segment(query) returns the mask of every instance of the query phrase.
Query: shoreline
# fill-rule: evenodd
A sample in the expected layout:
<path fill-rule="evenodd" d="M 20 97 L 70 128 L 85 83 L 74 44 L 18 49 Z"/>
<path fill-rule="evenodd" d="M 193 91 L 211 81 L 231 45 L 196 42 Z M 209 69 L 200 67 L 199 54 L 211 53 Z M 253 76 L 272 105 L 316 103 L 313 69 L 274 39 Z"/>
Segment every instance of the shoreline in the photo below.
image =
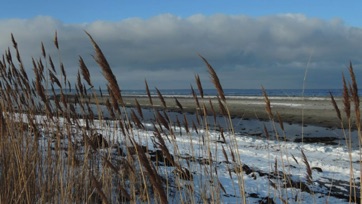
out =
<path fill-rule="evenodd" d="M 291 97 L 290 99 L 274 97 L 270 97 L 271 107 L 274 117 L 274 122 L 279 123 L 277 112 L 282 120 L 282 121 L 293 124 L 308 125 L 331 128 L 341 128 L 341 123 L 338 118 L 335 110 L 330 99 L 326 97 L 326 100 L 316 100 L 307 97 L 303 98 L 299 98 Z M 254 97 L 250 98 L 226 98 L 226 104 L 229 110 L 231 117 L 237 117 L 245 119 L 270 120 L 265 108 L 266 107 L 264 97 Z M 168 111 L 195 113 L 197 109 L 195 100 L 191 97 L 183 97 L 163 96 Z M 156 96 L 152 96 L 153 106 L 151 105 L 147 96 L 122 96 L 123 100 L 126 107 L 135 107 L 136 105 L 135 100 L 136 98 L 142 108 L 163 108 L 160 98 Z M 205 105 L 208 115 L 212 115 L 210 100 L 217 115 L 222 115 L 220 111 L 218 100 L 214 97 L 203 98 L 205 99 L 198 98 L 200 106 Z M 92 104 L 97 104 L 104 105 L 106 101 L 110 97 L 106 96 L 101 97 L 82 99 Z M 335 99 L 345 122 L 344 127 L 348 127 L 343 110 L 343 103 L 341 97 L 334 98 Z M 66 95 L 69 102 L 74 102 L 75 98 L 71 95 Z M 175 98 L 179 101 L 183 108 L 183 111 L 177 106 Z M 351 105 L 351 116 L 354 117 L 354 111 Z"/>

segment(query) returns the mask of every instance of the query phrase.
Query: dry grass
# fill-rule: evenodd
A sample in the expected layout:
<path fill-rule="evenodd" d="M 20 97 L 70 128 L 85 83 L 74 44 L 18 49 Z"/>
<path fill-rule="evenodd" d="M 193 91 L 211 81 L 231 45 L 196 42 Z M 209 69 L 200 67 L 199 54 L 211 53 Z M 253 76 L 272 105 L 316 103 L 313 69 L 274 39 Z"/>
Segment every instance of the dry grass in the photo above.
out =
<path fill-rule="evenodd" d="M 220 98 L 221 98 L 225 103 L 226 99 L 222 86 L 218 77 L 215 71 L 211 65 L 208 62 L 205 58 L 200 55 L 199 55 L 201 58 L 205 63 L 207 67 L 210 74 L 211 79 L 217 91 Z M 199 81 L 198 83 L 197 83 L 199 87 L 199 82 L 201 88 L 201 83 Z"/>
<path fill-rule="evenodd" d="M 103 53 L 99 47 L 90 34 L 86 32 L 86 33 L 89 37 L 94 47 L 96 54 L 95 58 L 96 62 L 97 62 L 102 70 L 102 72 L 104 76 L 108 82 L 108 86 L 110 90 L 120 104 L 124 106 L 123 101 L 118 83 L 115 76 L 112 71 L 110 66 Z"/>

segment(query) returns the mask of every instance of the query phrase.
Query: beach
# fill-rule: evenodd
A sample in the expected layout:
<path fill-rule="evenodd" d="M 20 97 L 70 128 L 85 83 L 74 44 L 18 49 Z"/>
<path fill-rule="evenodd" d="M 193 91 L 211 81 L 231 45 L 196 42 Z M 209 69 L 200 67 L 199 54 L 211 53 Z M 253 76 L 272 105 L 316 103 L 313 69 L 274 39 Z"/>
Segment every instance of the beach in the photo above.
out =
<path fill-rule="evenodd" d="M 275 121 L 280 122 L 276 114 L 280 114 L 281 121 L 294 124 L 311 125 L 333 128 L 341 128 L 341 123 L 337 117 L 337 115 L 330 98 L 324 97 L 304 97 L 306 98 L 298 97 L 270 97 L 271 107 Z M 269 120 L 270 118 L 266 111 L 265 98 L 256 96 L 254 97 L 227 97 L 226 101 L 226 105 L 232 117 L 236 117 L 244 119 L 248 119 Z M 182 96 L 163 96 L 168 111 L 171 111 L 194 113 L 198 109 L 194 98 Z M 135 107 L 135 98 L 143 108 L 162 108 L 163 104 L 158 96 L 152 96 L 153 105 L 151 105 L 148 97 L 144 96 L 123 96 L 123 101 L 127 107 Z M 217 115 L 221 115 L 218 100 L 214 97 L 210 97 L 202 99 L 198 99 L 201 108 L 204 104 L 209 115 L 213 114 L 210 104 L 211 102 Z M 104 96 L 96 99 L 91 98 L 89 103 L 95 103 L 104 104 L 108 97 Z M 338 97 L 335 99 L 343 117 L 344 116 L 342 99 Z M 175 97 L 182 106 L 183 110 L 182 111 L 176 103 Z"/>
<path fill-rule="evenodd" d="M 242 185 L 236 182 L 237 176 L 243 173 L 243 182 L 247 203 L 259 203 L 269 196 L 279 200 L 281 196 L 290 203 L 297 203 L 296 198 L 302 197 L 302 203 L 349 203 L 347 199 L 360 199 L 359 189 L 360 159 L 360 146 L 347 150 L 345 141 L 334 140 L 318 142 L 305 138 L 304 142 L 288 139 L 278 140 L 269 139 L 258 133 L 263 127 L 257 128 L 254 120 L 244 120 L 245 134 L 226 132 L 220 138 L 220 131 L 207 131 L 168 126 L 175 134 L 171 138 L 167 129 L 158 124 L 142 128 L 135 127 L 125 135 L 117 126 L 119 121 L 93 120 L 89 123 L 81 117 L 77 118 L 73 126 L 69 125 L 68 120 L 51 120 L 45 115 L 37 115 L 35 121 L 40 121 L 39 126 L 43 127 L 38 144 L 45 159 L 47 154 L 60 154 L 59 158 L 64 159 L 62 171 L 75 168 L 90 168 L 86 165 L 94 165 L 93 169 L 107 168 L 114 171 L 116 175 L 134 174 L 136 178 L 141 178 L 141 173 L 137 170 L 142 168 L 136 159 L 134 165 L 138 168 L 133 168 L 137 174 L 123 166 L 126 158 L 137 158 L 137 150 L 125 141 L 126 135 L 138 142 L 140 149 L 161 178 L 166 178 L 170 184 L 165 184 L 172 196 L 168 197 L 168 203 L 174 203 L 180 200 L 178 196 L 185 192 L 197 197 L 204 188 L 214 187 L 211 179 L 212 175 L 225 190 L 215 189 L 215 192 L 220 194 L 220 200 L 224 203 L 240 203 L 242 192 L 234 190 Z M 243 100 L 229 99 L 230 108 L 241 110 L 246 107 L 262 112 L 264 108 L 263 100 L 247 99 Z M 289 101 L 274 99 L 272 103 L 274 109 L 286 107 L 298 110 L 301 106 L 301 102 L 297 100 Z M 302 103 L 308 105 L 307 112 L 311 114 L 313 108 L 319 111 L 326 103 L 319 100 L 312 102 L 314 100 Z M 58 142 L 54 137 L 56 133 L 53 127 L 58 127 L 62 134 L 66 135 L 69 127 L 73 128 L 72 138 L 74 142 L 69 143 L 68 137 L 59 137 Z M 179 98 L 180 103 L 184 103 L 185 109 L 196 109 L 191 98 Z M 74 163 L 67 161 L 70 147 L 75 152 Z M 149 104 L 148 97 L 137 97 L 142 106 Z M 134 97 L 125 97 L 123 101 L 131 107 L 134 102 Z M 179 112 L 173 105 L 174 98 L 165 98 L 167 105 Z M 184 173 L 180 173 L 171 161 L 177 161 Z M 110 188 L 110 194 L 114 195 L 119 194 L 119 188 Z M 181 186 L 196 184 L 191 192 Z M 96 132 L 92 135 L 87 137 L 87 132 L 90 126 Z M 157 98 L 153 98 L 153 102 L 158 108 L 162 103 Z M 308 181 L 306 169 L 310 168 L 312 182 Z M 19 114 L 22 121 L 28 122 L 27 114 Z M 47 123 L 56 122 L 56 126 L 42 126 Z M 194 118 L 194 112 L 182 114 Z M 34 135 L 28 135 L 29 141 L 34 141 Z M 144 111 L 155 112 L 152 108 L 145 108 Z M 89 146 L 84 142 L 83 137 L 88 138 Z M 59 173 L 67 181 L 68 175 Z M 349 187 L 351 181 L 359 185 Z M 177 112 L 168 112 L 168 117 Z M 207 187 L 198 187 L 199 182 Z M 80 177 L 76 171 L 75 178 Z M 271 127 L 268 131 L 275 132 Z M 157 119 L 153 121 L 163 123 Z M 128 179 L 128 175 L 121 178 Z M 357 198 L 350 198 L 353 194 Z M 168 149 L 163 151 L 160 147 Z M 328 113 L 334 113 L 329 109 Z M 282 191 L 288 194 L 278 193 Z M 167 158 L 165 151 L 169 154 Z M 177 184 L 175 180 L 182 185 Z"/>

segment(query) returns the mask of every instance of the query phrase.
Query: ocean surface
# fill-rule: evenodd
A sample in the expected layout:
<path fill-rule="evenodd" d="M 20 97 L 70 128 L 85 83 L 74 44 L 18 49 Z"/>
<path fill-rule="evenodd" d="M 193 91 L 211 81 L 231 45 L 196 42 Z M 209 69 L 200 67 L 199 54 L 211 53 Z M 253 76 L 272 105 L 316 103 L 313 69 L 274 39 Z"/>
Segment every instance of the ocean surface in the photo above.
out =
<path fill-rule="evenodd" d="M 332 93 L 334 97 L 338 97 L 343 96 L 343 89 L 304 89 L 306 90 L 298 89 L 266 89 L 266 92 L 269 97 L 330 97 L 330 93 Z M 241 97 L 245 96 L 247 97 L 258 96 L 263 97 L 262 89 L 223 89 L 225 96 L 234 97 Z M 192 96 L 192 92 L 191 89 L 159 89 L 163 96 Z M 124 96 L 147 96 L 146 90 L 121 90 L 121 94 Z M 213 89 L 203 89 L 204 96 L 214 96 L 218 95 L 217 90 Z M 93 89 L 97 94 L 108 95 L 108 90 L 103 90 Z M 77 92 L 73 89 L 69 90 L 64 89 L 63 91 L 67 94 L 74 94 Z M 150 89 L 150 95 L 157 95 L 157 91 L 154 89 Z M 195 93 L 200 96 L 200 94 L 197 88 L 194 88 Z M 56 94 L 60 94 L 60 90 L 55 90 Z M 359 95 L 362 96 L 362 91 L 359 91 Z M 86 91 L 90 93 L 90 89 Z M 51 90 L 48 91 L 51 93 Z"/>
<path fill-rule="evenodd" d="M 271 90 L 266 89 L 267 94 L 268 96 L 289 97 L 329 97 L 330 92 L 336 97 L 342 96 L 344 90 L 340 89 L 304 89 L 306 90 L 299 89 L 269 89 Z M 224 89 L 224 94 L 227 96 L 263 96 L 261 89 Z M 164 89 L 159 91 L 164 95 L 177 96 L 188 96 L 192 95 L 191 89 Z M 122 90 L 122 95 L 146 95 L 146 90 Z M 216 96 L 218 92 L 214 89 L 204 89 L 204 96 Z M 157 95 L 156 90 L 150 90 L 151 95 Z M 195 93 L 199 95 L 198 89 L 195 89 Z M 105 93 L 107 92 L 102 92 Z"/>

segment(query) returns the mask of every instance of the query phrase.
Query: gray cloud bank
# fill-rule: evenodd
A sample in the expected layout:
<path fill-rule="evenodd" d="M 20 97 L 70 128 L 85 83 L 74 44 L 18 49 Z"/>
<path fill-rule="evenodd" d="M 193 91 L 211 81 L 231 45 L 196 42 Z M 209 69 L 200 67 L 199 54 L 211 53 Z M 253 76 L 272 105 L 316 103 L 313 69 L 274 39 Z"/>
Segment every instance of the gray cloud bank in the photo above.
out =
<path fill-rule="evenodd" d="M 83 56 L 91 72 L 93 81 L 98 85 L 105 84 L 99 69 L 92 58 L 93 50 L 89 40 L 85 34 L 84 30 L 90 33 L 100 46 L 109 61 L 122 89 L 144 89 L 144 78 L 149 81 L 150 87 L 169 88 L 189 88 L 189 84 L 194 84 L 194 74 L 199 73 L 205 87 L 212 88 L 206 68 L 198 54 L 203 55 L 215 69 L 219 76 L 224 88 L 258 88 L 262 85 L 267 88 L 302 88 L 304 76 L 307 69 L 306 88 L 341 88 L 341 73 L 346 72 L 349 61 L 353 62 L 357 75 L 362 76 L 361 68 L 362 62 L 362 29 L 346 26 L 341 20 L 337 19 L 326 21 L 315 18 L 310 18 L 300 14 L 288 14 L 268 16 L 254 18 L 242 15 L 235 16 L 223 15 L 216 15 L 210 16 L 198 15 L 182 18 L 169 14 L 164 14 L 148 19 L 131 18 L 116 22 L 98 21 L 86 24 L 66 24 L 51 17 L 41 16 L 31 19 L 16 19 L 0 20 L 0 50 L 4 50 L 12 47 L 10 33 L 13 33 L 18 43 L 22 57 L 27 65 L 27 70 L 31 72 L 31 57 L 41 58 L 40 42 L 44 42 L 47 52 L 56 60 L 60 58 L 53 44 L 54 33 L 57 29 L 61 53 L 60 57 L 64 63 L 69 76 L 75 76 L 78 69 L 78 56 Z"/>

